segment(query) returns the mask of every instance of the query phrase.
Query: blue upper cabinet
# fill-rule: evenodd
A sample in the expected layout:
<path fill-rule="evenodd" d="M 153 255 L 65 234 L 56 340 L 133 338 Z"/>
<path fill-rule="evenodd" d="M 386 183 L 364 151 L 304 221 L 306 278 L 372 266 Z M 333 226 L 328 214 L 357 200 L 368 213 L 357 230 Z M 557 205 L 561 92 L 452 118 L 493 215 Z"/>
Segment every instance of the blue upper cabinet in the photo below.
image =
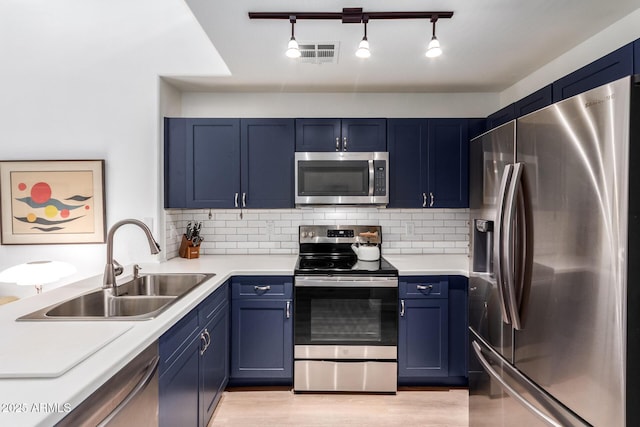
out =
<path fill-rule="evenodd" d="M 343 119 L 341 124 L 343 151 L 364 152 L 382 152 L 387 151 L 386 128 L 386 119 Z"/>
<path fill-rule="evenodd" d="M 428 154 L 428 119 L 388 119 L 389 172 L 389 192 L 390 198 L 388 208 L 418 208 L 423 206 L 422 194 L 425 190 L 427 177 L 426 173 Z"/>
<path fill-rule="evenodd" d="M 637 40 L 633 42 L 633 46 L 634 54 L 633 52 L 634 60 L 634 74 L 639 74 L 640 72 L 640 39 Z"/>
<path fill-rule="evenodd" d="M 511 104 L 503 108 L 488 116 L 486 120 L 486 129 L 489 130 L 508 122 L 516 118 L 515 104 Z"/>
<path fill-rule="evenodd" d="M 295 151 L 303 152 L 334 151 L 341 151 L 341 123 L 340 119 L 295 119 L 296 130 Z"/>
<path fill-rule="evenodd" d="M 459 208 L 468 207 L 468 141 L 468 123 L 466 119 L 431 119 L 429 123 L 428 138 L 429 143 L 428 178 L 428 195 L 427 206 L 434 208 Z"/>
<path fill-rule="evenodd" d="M 553 101 L 556 102 L 573 96 L 596 87 L 633 74 L 634 70 L 634 43 L 629 43 L 621 48 L 583 67 L 553 83 Z"/>
<path fill-rule="evenodd" d="M 293 119 L 241 119 L 241 154 L 242 158 L 241 167 L 241 202 L 248 208 L 290 208 L 294 206 L 294 152 L 295 130 Z"/>
<path fill-rule="evenodd" d="M 553 94 L 553 85 L 548 85 L 516 102 L 514 106 L 515 110 L 515 116 L 520 117 L 552 104 Z"/>
<path fill-rule="evenodd" d="M 306 118 L 295 120 L 296 134 L 295 151 L 304 152 L 319 152 L 342 151 L 362 152 L 387 150 L 386 135 L 386 119 L 339 119 L 321 118 L 313 119 Z"/>
<path fill-rule="evenodd" d="M 186 199 L 187 207 L 194 208 L 230 208 L 234 206 L 234 194 L 240 190 L 240 132 L 239 121 L 235 119 L 188 119 L 186 127 L 186 178 Z"/>
<path fill-rule="evenodd" d="M 468 119 L 389 119 L 388 124 L 388 139 L 390 158 L 390 200 L 389 207 L 400 208 L 445 208 L 468 207 Z"/>
<path fill-rule="evenodd" d="M 165 208 L 288 208 L 293 207 L 293 160 L 295 133 L 293 119 L 173 119 L 165 119 Z"/>
<path fill-rule="evenodd" d="M 234 206 L 234 194 L 240 190 L 240 124 L 238 119 L 198 119 L 173 118 L 165 120 L 165 208 L 228 208 Z"/>

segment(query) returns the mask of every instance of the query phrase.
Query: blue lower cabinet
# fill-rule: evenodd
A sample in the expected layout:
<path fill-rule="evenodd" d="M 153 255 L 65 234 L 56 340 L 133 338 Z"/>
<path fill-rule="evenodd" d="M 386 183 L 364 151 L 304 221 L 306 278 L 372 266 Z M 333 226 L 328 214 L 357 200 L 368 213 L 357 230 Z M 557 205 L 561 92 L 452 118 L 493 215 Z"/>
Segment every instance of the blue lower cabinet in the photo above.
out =
<path fill-rule="evenodd" d="M 199 398 L 200 370 L 200 339 L 198 338 L 190 342 L 183 352 L 177 357 L 172 365 L 161 374 L 159 382 L 159 425 L 168 427 L 181 426 L 197 427 L 201 425 Z"/>
<path fill-rule="evenodd" d="M 229 349 L 229 310 L 228 283 L 225 283 L 199 305 L 185 316 L 160 338 L 159 419 L 159 425 L 168 427 L 181 426 L 203 427 L 207 425 L 228 381 L 229 363 L 228 357 Z"/>
<path fill-rule="evenodd" d="M 400 309 L 398 345 L 398 385 L 435 386 L 466 386 L 468 382 L 467 363 L 467 296 L 466 292 L 467 278 L 460 276 L 409 276 L 400 278 L 399 285 Z"/>
<path fill-rule="evenodd" d="M 205 335 L 205 340 L 204 347 L 201 351 L 201 387 L 200 391 L 202 423 L 201 425 L 206 426 L 211 418 L 216 407 L 228 382 L 229 366 L 229 305 L 227 302 L 217 313 L 205 327 L 204 331 Z"/>
<path fill-rule="evenodd" d="M 399 339 L 398 360 L 399 382 L 417 380 L 432 377 L 448 377 L 448 299 L 424 299 L 411 299 L 401 300 L 401 314 L 399 324 Z"/>
<path fill-rule="evenodd" d="M 287 385 L 292 384 L 293 359 L 293 304 L 291 300 L 257 299 L 233 299 L 232 304 L 232 318 L 231 361 L 230 384 L 235 385 Z"/>
<path fill-rule="evenodd" d="M 293 378 L 293 276 L 237 276 L 232 278 L 231 289 L 231 355 L 229 384 L 234 386 L 279 385 L 292 385 Z"/>

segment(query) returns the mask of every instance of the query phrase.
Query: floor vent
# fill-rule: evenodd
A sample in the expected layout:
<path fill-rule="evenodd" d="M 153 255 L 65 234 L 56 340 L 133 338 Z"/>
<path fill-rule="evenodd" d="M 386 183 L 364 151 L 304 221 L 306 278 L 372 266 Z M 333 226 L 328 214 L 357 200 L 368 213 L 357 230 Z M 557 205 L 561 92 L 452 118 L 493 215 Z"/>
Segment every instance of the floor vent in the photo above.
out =
<path fill-rule="evenodd" d="M 320 43 L 304 42 L 300 42 L 299 47 L 301 54 L 298 62 L 316 64 L 337 64 L 338 54 L 338 49 L 339 45 L 338 42 L 326 42 Z"/>

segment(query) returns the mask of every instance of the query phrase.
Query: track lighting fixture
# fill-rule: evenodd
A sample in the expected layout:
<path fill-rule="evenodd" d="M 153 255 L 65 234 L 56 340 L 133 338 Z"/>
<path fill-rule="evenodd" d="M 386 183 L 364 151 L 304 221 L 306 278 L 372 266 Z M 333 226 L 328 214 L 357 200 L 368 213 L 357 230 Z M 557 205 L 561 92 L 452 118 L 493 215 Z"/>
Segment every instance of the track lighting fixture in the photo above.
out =
<path fill-rule="evenodd" d="M 367 39 L 367 24 L 370 19 L 430 19 L 433 30 L 432 37 L 425 55 L 428 57 L 438 57 L 442 52 L 439 41 L 435 34 L 435 26 L 438 19 L 445 19 L 452 18 L 453 12 L 449 11 L 445 12 L 431 12 L 427 11 L 411 12 L 363 12 L 363 8 L 343 8 L 341 12 L 249 12 L 248 14 L 250 19 L 288 19 L 291 24 L 291 36 L 286 53 L 287 57 L 296 58 L 301 56 L 297 41 L 295 40 L 294 31 L 294 26 L 297 19 L 328 20 L 340 20 L 344 23 L 364 23 L 364 36 L 360 43 L 356 52 L 356 56 L 363 58 L 370 57 L 369 43 Z"/>
<path fill-rule="evenodd" d="M 294 35 L 294 28 L 296 21 L 296 16 L 290 16 L 289 18 L 291 25 L 291 37 L 288 43 L 286 52 L 286 56 L 290 58 L 300 58 L 301 54 L 299 47 Z"/>
<path fill-rule="evenodd" d="M 364 26 L 364 36 L 360 42 L 358 48 L 356 52 L 356 56 L 360 58 L 369 58 L 371 54 L 369 48 L 369 43 L 367 37 L 367 28 L 368 18 L 364 18 L 363 20 Z"/>
<path fill-rule="evenodd" d="M 432 37 L 428 45 L 425 55 L 430 58 L 438 57 L 442 54 L 442 50 L 440 46 L 440 43 L 435 34 L 435 28 L 438 17 L 433 15 L 431 19 L 432 25 Z"/>

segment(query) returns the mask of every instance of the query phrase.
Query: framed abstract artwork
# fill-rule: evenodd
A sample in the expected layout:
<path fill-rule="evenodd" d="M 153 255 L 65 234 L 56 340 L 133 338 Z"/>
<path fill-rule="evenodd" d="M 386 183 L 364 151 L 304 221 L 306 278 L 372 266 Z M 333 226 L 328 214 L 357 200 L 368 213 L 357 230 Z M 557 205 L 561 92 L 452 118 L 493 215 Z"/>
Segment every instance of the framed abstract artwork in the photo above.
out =
<path fill-rule="evenodd" d="M 0 161 L 0 198 L 1 244 L 56 244 L 105 243 L 105 203 L 104 180 L 104 160 L 51 160 L 49 161 Z"/>

